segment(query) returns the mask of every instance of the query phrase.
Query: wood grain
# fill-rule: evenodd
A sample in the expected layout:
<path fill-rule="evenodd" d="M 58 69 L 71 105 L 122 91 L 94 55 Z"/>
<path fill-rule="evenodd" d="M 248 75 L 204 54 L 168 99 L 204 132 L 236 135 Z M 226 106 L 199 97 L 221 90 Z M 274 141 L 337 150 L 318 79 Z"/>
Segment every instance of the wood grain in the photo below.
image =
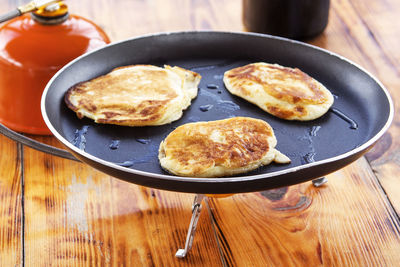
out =
<path fill-rule="evenodd" d="M 17 144 L 3 136 L 0 136 L 0 151 L 1 149 L 0 164 L 1 167 L 0 172 L 0 266 L 18 266 L 22 264 L 22 198 L 21 175 L 21 162 Z"/>
<path fill-rule="evenodd" d="M 221 199 L 208 199 L 201 216 L 193 249 L 186 259 L 181 260 L 174 257 L 176 249 L 183 246 L 190 218 L 193 195 L 161 191 L 129 184 L 100 173 L 83 164 L 55 157 L 27 148 L 19 150 L 14 142 L 0 136 L 1 162 L 0 179 L 0 266 L 24 265 L 29 266 L 301 266 L 397 266 L 400 261 L 400 229 L 399 225 L 400 199 L 400 186 L 397 177 L 400 172 L 399 139 L 400 118 L 396 117 L 390 130 L 365 157 L 345 168 L 328 176 L 329 184 L 317 189 L 309 183 L 257 193 L 241 194 Z M 393 0 L 332 0 L 329 25 L 324 33 L 309 42 L 349 58 L 379 78 L 392 94 L 398 112 L 400 59 L 399 48 L 400 24 L 395 23 L 400 12 L 400 2 Z M 241 31 L 241 0 L 187 0 L 116 1 L 106 0 L 90 1 L 68 0 L 70 11 L 88 18 L 101 25 L 114 41 L 154 32 L 182 30 L 218 30 Z M 10 0 L 1 2 L 0 10 L 4 11 L 25 1 Z M 37 139 L 56 146 L 61 146 L 53 137 L 38 137 Z"/>
<path fill-rule="evenodd" d="M 240 31 L 243 29 L 241 21 L 241 0 L 236 0 L 232 1 L 228 0 L 163 0 L 141 1 L 137 0 L 131 1 L 116 1 L 106 0 L 96 1 L 96 6 L 90 1 L 68 0 L 69 10 L 73 13 L 77 13 L 92 20 L 101 26 L 107 33 L 110 37 L 112 41 L 118 41 L 140 35 L 166 31 L 199 30 L 221 30 Z"/>
<path fill-rule="evenodd" d="M 280 201 L 259 200 L 255 195 L 250 194 L 234 196 L 232 200 L 218 200 L 210 202 L 210 206 L 216 226 L 226 261 L 239 266 L 258 259 L 259 266 L 315 266 L 319 265 L 354 266 L 398 266 L 400 246 L 398 216 L 400 208 L 400 186 L 397 177 L 400 171 L 398 131 L 399 119 L 395 117 L 394 123 L 390 130 L 367 156 L 372 163 L 373 170 L 363 158 L 348 167 L 329 176 L 328 186 L 318 190 L 307 184 L 290 187 Z M 399 25 L 393 25 L 395 13 L 393 10 L 399 10 L 400 5 L 394 1 L 332 1 L 329 25 L 324 34 L 310 42 L 338 53 L 356 62 L 378 77 L 387 87 L 394 99 L 399 99 L 399 70 L 398 59 L 400 54 L 393 39 L 398 41 Z M 298 199 L 293 209 L 286 209 L 289 199 Z M 227 219 L 232 217 L 239 218 L 238 214 L 243 214 L 249 217 L 241 221 Z M 285 206 L 285 213 L 274 208 L 280 204 Z M 248 249 L 253 242 L 259 249 Z M 306 210 L 302 210 L 307 203 L 312 203 Z M 397 214 L 392 208 L 394 204 Z M 228 233 L 236 233 L 234 237 Z M 254 204 L 258 199 L 259 205 Z"/>
<path fill-rule="evenodd" d="M 365 159 L 361 159 L 349 166 L 328 176 L 329 183 L 321 188 L 314 188 L 311 183 L 307 183 L 280 189 L 252 194 L 241 194 L 225 199 L 214 199 L 209 202 L 210 209 L 226 261 L 235 266 L 244 266 L 250 262 L 255 263 L 254 266 L 396 266 L 400 260 L 400 255 L 396 252 L 400 250 L 400 229 L 397 216 L 390 206 Z"/>
<path fill-rule="evenodd" d="M 400 12 L 400 3 L 397 1 L 374 1 L 368 4 L 362 1 L 354 1 L 353 7 L 369 36 L 368 43 L 372 46 L 366 48 L 371 61 L 377 70 L 373 72 L 383 83 L 389 90 L 394 100 L 395 105 L 395 116 L 392 126 L 375 148 L 366 156 L 372 165 L 374 171 L 385 191 L 388 195 L 397 212 L 400 213 L 400 192 L 399 179 L 396 178 L 400 172 L 400 118 L 396 114 L 399 114 L 400 110 L 398 103 L 398 99 L 400 99 L 400 93 L 398 89 L 400 86 L 400 52 L 398 48 L 400 28 L 399 23 L 395 23 Z M 382 18 L 377 22 L 376 17 Z M 375 49 L 371 49 L 373 45 Z"/>
<path fill-rule="evenodd" d="M 21 146 L 5 137 L 0 134 L 0 221 L 0 266 L 21 266 L 23 262 L 23 246 L 22 242 L 23 234 L 22 194 L 21 159 Z M 2 3 L 0 6 L 0 12 L 3 13 L 10 10 L 8 3 Z"/>
<path fill-rule="evenodd" d="M 339 1 L 331 1 L 332 6 L 330 14 L 330 21 L 328 27 L 323 35 L 311 43 L 321 46 L 344 56 L 359 64 L 379 79 L 389 91 L 394 101 L 395 107 L 395 117 L 390 129 L 370 152 L 366 156 L 370 162 L 374 172 L 396 211 L 400 213 L 400 189 L 398 175 L 400 171 L 400 117 L 396 116 L 400 111 L 398 103 L 400 96 L 400 78 L 400 52 L 398 48 L 400 29 L 400 24 L 396 22 L 400 13 L 400 2 L 395 0 L 388 0 L 384 1 L 376 0 L 367 1 L 359 0 L 343 0 Z"/>
<path fill-rule="evenodd" d="M 206 212 L 201 216 L 193 249 L 187 258 L 180 260 L 174 256 L 177 249 L 184 246 L 187 228 L 190 220 L 193 195 L 161 191 L 129 184 L 100 173 L 83 164 L 53 157 L 26 147 L 25 152 L 25 206 L 27 211 L 25 215 L 25 263 L 29 266 L 67 266 L 71 265 L 100 266 L 220 266 L 221 261 L 216 240 L 211 227 L 211 220 Z"/>

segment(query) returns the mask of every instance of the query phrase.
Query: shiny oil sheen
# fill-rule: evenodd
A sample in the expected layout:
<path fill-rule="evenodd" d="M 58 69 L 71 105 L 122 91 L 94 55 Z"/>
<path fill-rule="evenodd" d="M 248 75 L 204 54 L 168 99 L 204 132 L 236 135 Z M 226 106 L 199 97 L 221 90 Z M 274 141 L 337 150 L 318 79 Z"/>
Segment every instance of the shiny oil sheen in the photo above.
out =
<path fill-rule="evenodd" d="M 15 131 L 33 134 L 51 134 L 43 121 L 40 110 L 40 101 L 43 90 L 50 79 L 60 68 L 70 61 L 86 52 L 105 45 L 110 42 L 106 34 L 94 23 L 77 15 L 70 15 L 66 21 L 55 25 L 46 25 L 38 23 L 27 14 L 4 23 L 0 28 L 0 122 Z"/>

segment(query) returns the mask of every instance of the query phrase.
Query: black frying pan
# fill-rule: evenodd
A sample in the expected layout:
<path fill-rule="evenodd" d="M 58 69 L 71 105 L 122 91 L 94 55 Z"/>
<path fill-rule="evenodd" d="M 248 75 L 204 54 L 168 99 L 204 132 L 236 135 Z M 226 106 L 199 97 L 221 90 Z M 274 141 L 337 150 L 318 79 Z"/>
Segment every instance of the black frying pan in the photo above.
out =
<path fill-rule="evenodd" d="M 47 125 L 53 133 L 77 158 L 95 168 L 123 180 L 146 186 L 168 190 L 197 193 L 233 193 L 259 191 L 298 183 L 317 178 L 339 169 L 360 157 L 382 136 L 389 126 L 393 117 L 393 105 L 388 93 L 378 81 L 359 67 L 345 59 L 329 52 L 303 43 L 259 34 L 220 32 L 180 32 L 156 34 L 140 37 L 112 44 L 74 60 L 55 75 L 45 89 L 42 100 L 42 112 Z M 168 125 L 149 127 L 127 127 L 95 124 L 89 119 L 79 119 L 63 102 L 64 92 L 74 84 L 102 75 L 117 67 L 131 64 L 175 65 L 195 71 L 202 75 L 198 96 L 184 113 L 181 119 Z M 157 157 L 159 144 L 176 126 L 195 121 L 206 121 L 227 118 L 233 116 L 248 116 L 265 120 L 274 128 L 278 143 L 277 148 L 291 158 L 292 162 L 287 165 L 272 164 L 239 176 L 220 178 L 187 178 L 170 175 L 160 168 Z M 286 121 L 273 117 L 252 104 L 230 94 L 223 85 L 222 76 L 226 70 L 256 61 L 261 61 L 299 68 L 324 84 L 335 95 L 335 102 L 331 110 L 319 119 L 307 122 Z"/>

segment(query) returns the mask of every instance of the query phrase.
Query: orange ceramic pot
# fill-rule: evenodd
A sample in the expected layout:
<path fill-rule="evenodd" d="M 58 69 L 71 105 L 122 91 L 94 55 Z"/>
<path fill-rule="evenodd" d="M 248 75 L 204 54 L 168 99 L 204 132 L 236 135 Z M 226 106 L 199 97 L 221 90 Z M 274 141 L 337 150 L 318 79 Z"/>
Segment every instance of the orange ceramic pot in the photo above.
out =
<path fill-rule="evenodd" d="M 92 22 L 77 15 L 69 15 L 67 19 L 60 23 L 49 25 L 40 23 L 29 15 L 25 15 L 9 21 L 0 27 L 0 123 L 16 131 L 32 134 L 40 134 L 44 135 L 51 134 L 43 121 L 40 110 L 40 104 L 41 96 L 46 84 L 55 73 L 68 62 L 80 55 L 91 50 L 105 45 L 110 42 L 106 34 Z"/>

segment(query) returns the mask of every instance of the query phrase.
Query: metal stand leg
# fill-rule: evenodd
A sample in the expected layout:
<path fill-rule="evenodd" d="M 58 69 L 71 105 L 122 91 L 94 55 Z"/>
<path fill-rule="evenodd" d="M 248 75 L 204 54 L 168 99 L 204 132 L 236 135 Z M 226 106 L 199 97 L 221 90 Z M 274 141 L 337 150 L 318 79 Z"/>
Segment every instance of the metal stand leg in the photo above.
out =
<path fill-rule="evenodd" d="M 312 182 L 315 187 L 319 187 L 328 182 L 328 179 L 326 177 L 322 177 L 320 178 L 319 178 L 312 180 Z"/>
<path fill-rule="evenodd" d="M 192 215 L 187 235 L 184 249 L 178 249 L 175 255 L 176 257 L 180 258 L 184 258 L 190 250 L 192 246 L 197 226 L 198 221 L 199 219 L 202 206 L 201 204 L 206 195 L 201 194 L 197 194 L 194 199 L 194 201 L 192 207 Z M 315 187 L 319 187 L 328 182 L 327 178 L 325 177 L 322 177 L 312 180 L 312 182 Z"/>
<path fill-rule="evenodd" d="M 191 248 L 192 246 L 195 233 L 202 206 L 201 203 L 205 196 L 201 194 L 199 194 L 195 196 L 195 197 L 192 208 L 192 215 L 187 235 L 184 249 L 180 249 L 176 252 L 175 256 L 179 258 L 184 258 Z"/>

